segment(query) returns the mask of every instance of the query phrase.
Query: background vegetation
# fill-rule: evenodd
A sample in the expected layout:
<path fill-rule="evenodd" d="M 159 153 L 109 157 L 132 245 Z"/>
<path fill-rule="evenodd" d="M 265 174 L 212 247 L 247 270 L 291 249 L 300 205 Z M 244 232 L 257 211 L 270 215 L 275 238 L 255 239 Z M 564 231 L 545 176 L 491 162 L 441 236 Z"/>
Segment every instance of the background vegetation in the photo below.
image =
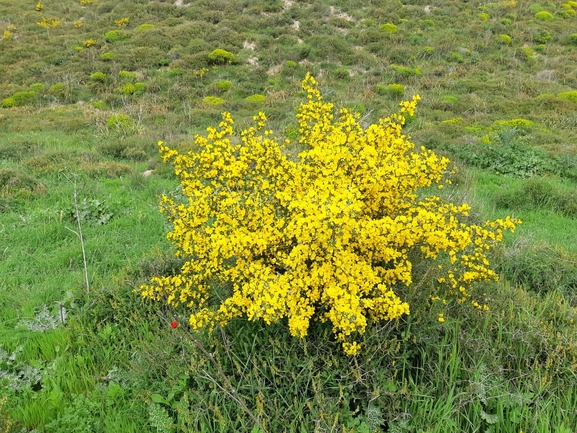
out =
<path fill-rule="evenodd" d="M 572 432 L 577 424 L 576 377 L 577 199 L 577 3 L 512 0 L 480 4 L 452 1 L 304 1 L 256 0 L 216 1 L 0 0 L 0 359 L 0 432 L 124 432 L 331 431 L 335 432 L 414 431 Z M 399 101 L 420 93 L 419 112 L 405 128 L 412 141 L 450 157 L 460 169 L 445 197 L 473 205 L 472 222 L 512 214 L 525 222 L 493 258 L 503 280 L 483 288 L 491 311 L 482 313 L 463 307 L 443 309 L 445 321 L 439 323 L 437 305 L 415 305 L 409 318 L 370 330 L 363 344 L 373 349 L 354 359 L 343 356 L 322 325 L 305 342 L 288 337 L 284 327 L 239 321 L 213 334 L 189 334 L 183 312 L 144 303 L 132 290 L 153 277 L 177 272 L 179 265 L 163 235 L 169 230 L 157 209 L 157 195 L 177 191 L 177 181 L 156 155 L 158 139 L 181 151 L 194 150 L 193 135 L 218 122 L 222 110 L 231 111 L 242 128 L 259 109 L 266 112 L 273 130 L 292 139 L 299 137 L 293 111 L 302 98 L 300 82 L 309 70 L 320 80 L 324 99 L 360 112 L 366 124 L 395 111 Z M 87 286 L 77 220 L 81 222 L 88 275 Z"/>

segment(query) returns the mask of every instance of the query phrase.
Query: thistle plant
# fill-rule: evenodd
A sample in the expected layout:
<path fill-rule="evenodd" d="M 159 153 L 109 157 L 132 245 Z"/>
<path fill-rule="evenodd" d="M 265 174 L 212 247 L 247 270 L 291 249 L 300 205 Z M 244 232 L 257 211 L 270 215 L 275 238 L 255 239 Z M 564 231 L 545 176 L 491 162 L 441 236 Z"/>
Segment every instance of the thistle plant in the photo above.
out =
<path fill-rule="evenodd" d="M 313 76 L 307 75 L 302 84 L 308 99 L 298 110 L 299 144 L 304 149 L 294 161 L 284 152 L 284 146 L 266 126 L 266 116 L 262 112 L 254 117 L 255 124 L 235 135 L 232 116 L 225 112 L 217 128 L 207 128 L 207 136 L 196 136 L 195 141 L 200 151 L 181 154 L 159 142 L 163 161 L 172 163 L 187 201 L 183 203 L 166 195 L 161 197 L 160 207 L 174 227 L 167 236 L 185 261 L 177 275 L 153 278 L 150 284 L 141 287 L 142 296 L 174 306 L 184 305 L 192 311 L 189 321 L 193 329 L 225 325 L 233 318 L 260 319 L 269 324 L 287 319 L 290 335 L 302 338 L 307 335 L 311 321 L 330 322 L 334 335 L 348 355 L 355 355 L 360 349 L 358 338 L 372 322 L 393 320 L 410 313 L 410 299 L 402 299 L 399 293 L 414 283 L 414 263 L 434 262 L 439 289 L 432 285 L 430 294 L 485 308 L 475 297 L 474 282 L 496 280 L 497 276 L 490 268 L 487 253 L 502 237 L 503 230 L 515 228 L 516 221 L 508 218 L 471 226 L 464 221 L 470 206 L 447 203 L 437 196 L 425 196 L 421 190 L 433 187 L 442 188 L 449 161 L 424 148 L 417 149 L 402 132 L 406 116 L 413 116 L 419 96 L 400 104 L 400 112 L 365 128 L 360 123 L 360 115 L 343 108 L 336 115 L 333 104 L 324 102 Z"/>

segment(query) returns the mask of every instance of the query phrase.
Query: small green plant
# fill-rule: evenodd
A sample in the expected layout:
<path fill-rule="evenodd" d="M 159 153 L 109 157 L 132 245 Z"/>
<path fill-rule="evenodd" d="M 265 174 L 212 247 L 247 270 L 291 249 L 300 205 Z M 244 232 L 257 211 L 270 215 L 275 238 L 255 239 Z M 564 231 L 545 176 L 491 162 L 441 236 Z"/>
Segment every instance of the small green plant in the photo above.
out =
<path fill-rule="evenodd" d="M 124 70 L 120 70 L 118 73 L 119 78 L 122 78 L 120 79 L 133 82 L 136 81 L 138 78 L 138 74 L 136 73 Z"/>
<path fill-rule="evenodd" d="M 109 106 L 103 101 L 95 101 L 90 104 L 95 108 L 101 110 L 108 110 L 109 108 Z"/>
<path fill-rule="evenodd" d="M 403 77 L 421 76 L 422 75 L 422 71 L 420 68 L 416 67 L 410 67 L 394 64 L 392 64 L 391 67 L 396 73 Z"/>
<path fill-rule="evenodd" d="M 114 214 L 109 207 L 104 201 L 97 199 L 88 199 L 86 198 L 78 203 L 78 209 L 73 208 L 68 211 L 69 219 L 77 223 L 79 219 L 82 224 L 105 225 L 113 219 Z"/>
<path fill-rule="evenodd" d="M 490 15 L 486 13 L 482 13 L 478 14 L 478 17 L 483 21 L 489 21 L 490 19 Z"/>
<path fill-rule="evenodd" d="M 117 90 L 122 94 L 127 96 L 132 95 L 136 93 L 136 89 L 135 85 L 131 83 L 127 83 Z"/>
<path fill-rule="evenodd" d="M 210 63 L 215 64 L 234 64 L 238 62 L 235 55 L 223 49 L 216 49 L 208 54 L 208 59 Z"/>
<path fill-rule="evenodd" d="M 129 37 L 123 31 L 117 30 L 110 30 L 104 34 L 104 40 L 109 43 L 112 43 L 127 39 Z"/>
<path fill-rule="evenodd" d="M 137 27 L 136 31 L 140 33 L 141 32 L 143 32 L 151 30 L 156 29 L 156 25 L 152 24 L 144 23 L 146 24 L 141 24 L 141 25 Z"/>
<path fill-rule="evenodd" d="M 134 129 L 135 125 L 131 118 L 127 115 L 121 114 L 115 114 L 110 116 L 107 122 L 107 126 L 109 130 L 127 130 Z"/>
<path fill-rule="evenodd" d="M 554 17 L 550 12 L 544 11 L 540 11 L 535 14 L 535 19 L 542 21 L 550 21 L 554 19 Z"/>
<path fill-rule="evenodd" d="M 570 91 L 562 92 L 557 95 L 558 98 L 570 101 L 576 103 L 577 103 L 577 90 L 572 90 Z"/>
<path fill-rule="evenodd" d="M 537 4 L 532 4 L 534 5 L 530 5 L 528 9 L 531 13 L 535 14 L 541 11 L 543 11 L 543 7 L 541 5 Z"/>
<path fill-rule="evenodd" d="M 105 52 L 100 55 L 100 59 L 104 61 L 110 61 L 114 60 L 115 56 L 116 55 L 112 52 Z"/>
<path fill-rule="evenodd" d="M 170 70 L 169 68 L 168 75 L 171 77 L 175 77 L 182 76 L 184 73 L 183 69 L 179 68 L 171 68 Z"/>
<path fill-rule="evenodd" d="M 2 100 L 2 106 L 5 108 L 10 108 L 16 106 L 22 106 L 32 102 L 37 98 L 37 92 L 33 90 L 29 91 L 23 91 L 14 93 L 11 97 Z"/>
<path fill-rule="evenodd" d="M 392 97 L 403 96 L 405 92 L 405 87 L 401 84 L 394 83 L 386 85 L 376 85 L 376 92 L 381 95 L 386 96 Z"/>
<path fill-rule="evenodd" d="M 577 33 L 574 33 L 570 35 L 570 42 L 577 45 Z"/>
<path fill-rule="evenodd" d="M 551 38 L 551 34 L 545 29 L 540 29 L 535 33 L 533 37 L 533 41 L 539 44 L 544 44 L 550 40 Z"/>
<path fill-rule="evenodd" d="M 527 119 L 521 118 L 517 118 L 509 120 L 498 120 L 494 121 L 490 130 L 497 131 L 503 130 L 509 128 L 516 128 L 519 133 L 528 133 L 530 129 L 535 126 L 533 122 Z"/>
<path fill-rule="evenodd" d="M 512 21 L 510 19 L 504 18 L 500 21 L 503 25 L 507 26 L 512 24 Z"/>
<path fill-rule="evenodd" d="M 226 101 L 223 99 L 219 97 L 213 96 L 205 96 L 207 97 L 203 98 L 203 102 L 206 104 L 213 106 L 224 104 Z"/>
<path fill-rule="evenodd" d="M 11 108 L 17 106 L 17 104 L 16 100 L 12 97 L 9 97 L 2 100 L 2 107 L 5 108 Z"/>
<path fill-rule="evenodd" d="M 100 71 L 98 71 L 93 73 L 89 76 L 89 80 L 92 82 L 99 83 L 107 83 L 109 80 L 108 76 L 104 73 Z"/>
<path fill-rule="evenodd" d="M 500 44 L 505 45 L 510 45 L 512 42 L 512 37 L 506 34 L 500 34 L 497 38 L 497 40 Z"/>
<path fill-rule="evenodd" d="M 296 61 L 288 60 L 284 63 L 284 65 L 286 68 L 295 69 L 298 67 L 298 63 Z"/>
<path fill-rule="evenodd" d="M 398 32 L 398 28 L 395 24 L 389 23 L 385 23 L 387 24 L 383 24 L 380 28 L 381 31 L 385 33 L 389 33 L 393 34 Z"/>
<path fill-rule="evenodd" d="M 256 103 L 264 103 L 266 100 L 266 96 L 262 94 L 253 94 L 255 95 L 251 95 L 245 98 L 246 101 Z"/>
<path fill-rule="evenodd" d="M 232 86 L 232 82 L 227 80 L 223 80 L 225 81 L 219 81 L 214 83 L 215 87 L 216 87 L 222 91 L 228 91 Z"/>
<path fill-rule="evenodd" d="M 335 69 L 333 73 L 335 77 L 342 80 L 346 80 L 350 78 L 352 76 L 347 68 L 340 67 L 340 68 Z"/>
<path fill-rule="evenodd" d="M 561 18 L 565 19 L 569 19 L 574 17 L 577 16 L 577 12 L 571 9 L 569 10 L 563 10 L 556 12 L 556 15 Z"/>

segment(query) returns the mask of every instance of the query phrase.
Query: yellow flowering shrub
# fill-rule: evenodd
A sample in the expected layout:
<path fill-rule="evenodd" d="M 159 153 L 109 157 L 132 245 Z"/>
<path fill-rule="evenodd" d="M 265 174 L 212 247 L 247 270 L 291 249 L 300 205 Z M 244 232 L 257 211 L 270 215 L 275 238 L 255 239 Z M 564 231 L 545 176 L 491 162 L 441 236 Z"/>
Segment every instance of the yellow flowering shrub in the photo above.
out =
<path fill-rule="evenodd" d="M 263 112 L 254 117 L 255 125 L 235 135 L 232 116 L 225 112 L 217 128 L 208 128 L 206 136 L 195 136 L 199 151 L 181 154 L 159 142 L 163 160 L 172 164 L 181 184 L 184 202 L 165 195 L 161 197 L 161 209 L 173 226 L 167 236 L 185 261 L 178 275 L 153 278 L 150 284 L 141 287 L 142 296 L 155 300 L 164 300 L 173 306 L 185 305 L 191 310 L 190 325 L 195 329 L 225 324 L 235 317 L 264 320 L 268 324 L 286 319 L 290 333 L 297 337 L 306 337 L 311 320 L 331 323 L 334 334 L 348 354 L 355 355 L 360 347 L 356 339 L 371 322 L 390 320 L 410 313 L 409 301 L 398 296 L 398 289 L 413 284 L 413 257 L 428 260 L 441 259 L 439 283 L 448 290 L 442 296 L 454 296 L 459 302 L 474 301 L 472 286 L 474 282 L 496 279 L 496 274 L 489 268 L 486 253 L 496 241 L 501 241 L 503 229 L 514 229 L 516 222 L 510 219 L 489 221 L 482 226 L 469 225 L 462 221 L 470 207 L 445 202 L 437 196 L 423 197 L 422 188 L 442 185 L 449 161 L 423 148 L 417 150 L 402 132 L 406 114 L 413 116 L 419 96 L 401 104 L 400 112 L 365 128 L 359 123 L 359 115 L 342 108 L 337 115 L 332 104 L 323 101 L 314 78 L 309 75 L 302 82 L 309 99 L 298 109 L 299 145 L 306 149 L 292 160 L 267 125 Z"/>

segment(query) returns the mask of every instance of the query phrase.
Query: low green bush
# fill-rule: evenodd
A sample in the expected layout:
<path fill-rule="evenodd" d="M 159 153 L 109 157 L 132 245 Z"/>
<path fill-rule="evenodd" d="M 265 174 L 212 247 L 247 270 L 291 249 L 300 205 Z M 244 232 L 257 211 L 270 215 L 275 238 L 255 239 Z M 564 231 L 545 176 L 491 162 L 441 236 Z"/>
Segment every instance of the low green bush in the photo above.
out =
<path fill-rule="evenodd" d="M 109 43 L 112 43 L 123 40 L 128 39 L 129 36 L 124 32 L 120 30 L 110 30 L 104 34 L 104 40 Z"/>
<path fill-rule="evenodd" d="M 398 28 L 395 24 L 389 23 L 385 24 L 383 24 L 380 28 L 381 31 L 385 33 L 389 33 L 393 34 L 398 32 Z"/>
<path fill-rule="evenodd" d="M 136 81 L 138 78 L 138 74 L 133 72 L 131 72 L 124 70 L 120 70 L 118 73 L 119 78 L 122 78 L 120 79 L 133 82 Z"/>
<path fill-rule="evenodd" d="M 544 44 L 550 40 L 552 36 L 551 35 L 548 30 L 542 29 L 536 32 L 533 37 L 533 41 L 540 44 Z"/>
<path fill-rule="evenodd" d="M 554 17 L 550 12 L 544 11 L 540 11 L 535 14 L 535 19 L 543 21 L 550 21 L 554 19 Z"/>
<path fill-rule="evenodd" d="M 216 49 L 208 54 L 208 59 L 210 63 L 215 64 L 234 64 L 238 62 L 234 54 L 223 49 Z"/>
<path fill-rule="evenodd" d="M 577 103 L 577 90 L 572 90 L 570 91 L 562 92 L 557 95 L 558 98 L 566 100 Z"/>
<path fill-rule="evenodd" d="M 17 104 L 16 100 L 12 97 L 9 97 L 2 100 L 2 107 L 5 108 L 11 108 L 17 106 Z"/>
<path fill-rule="evenodd" d="M 104 61 L 110 61 L 114 60 L 115 56 L 116 55 L 112 52 L 105 52 L 100 55 L 100 59 Z"/>
<path fill-rule="evenodd" d="M 206 96 L 203 100 L 204 103 L 210 105 L 214 106 L 224 104 L 226 101 L 224 99 L 214 96 Z"/>
<path fill-rule="evenodd" d="M 219 81 L 214 83 L 215 87 L 222 91 L 228 91 L 232 86 L 232 82 L 227 80 L 223 80 L 225 81 Z"/>
<path fill-rule="evenodd" d="M 262 94 L 253 94 L 255 95 L 251 95 L 245 98 L 246 101 L 256 103 L 264 103 L 266 100 L 266 96 Z"/>
<path fill-rule="evenodd" d="M 500 34 L 497 38 L 497 40 L 500 44 L 505 45 L 510 45 L 512 42 L 512 37 L 506 34 Z"/>
<path fill-rule="evenodd" d="M 141 25 L 137 27 L 136 31 L 139 32 L 144 32 L 150 30 L 156 29 L 156 25 L 152 24 L 144 23 L 146 24 L 141 24 Z"/>
<path fill-rule="evenodd" d="M 405 92 L 405 88 L 403 84 L 392 83 L 394 84 L 383 85 L 381 84 L 376 86 L 376 92 L 381 95 L 386 96 L 392 97 L 403 96 Z"/>
<path fill-rule="evenodd" d="M 122 130 L 131 129 L 135 127 L 135 125 L 131 118 L 127 115 L 121 114 L 116 114 L 109 117 L 107 121 L 107 126 L 109 130 Z"/>
<path fill-rule="evenodd" d="M 422 71 L 420 68 L 416 67 L 410 67 L 393 64 L 392 63 L 391 68 L 399 75 L 405 77 L 420 76 L 422 75 Z"/>
<path fill-rule="evenodd" d="M 89 77 L 90 82 L 105 83 L 109 81 L 109 77 L 104 73 L 100 71 L 99 71 L 92 73 Z"/>

